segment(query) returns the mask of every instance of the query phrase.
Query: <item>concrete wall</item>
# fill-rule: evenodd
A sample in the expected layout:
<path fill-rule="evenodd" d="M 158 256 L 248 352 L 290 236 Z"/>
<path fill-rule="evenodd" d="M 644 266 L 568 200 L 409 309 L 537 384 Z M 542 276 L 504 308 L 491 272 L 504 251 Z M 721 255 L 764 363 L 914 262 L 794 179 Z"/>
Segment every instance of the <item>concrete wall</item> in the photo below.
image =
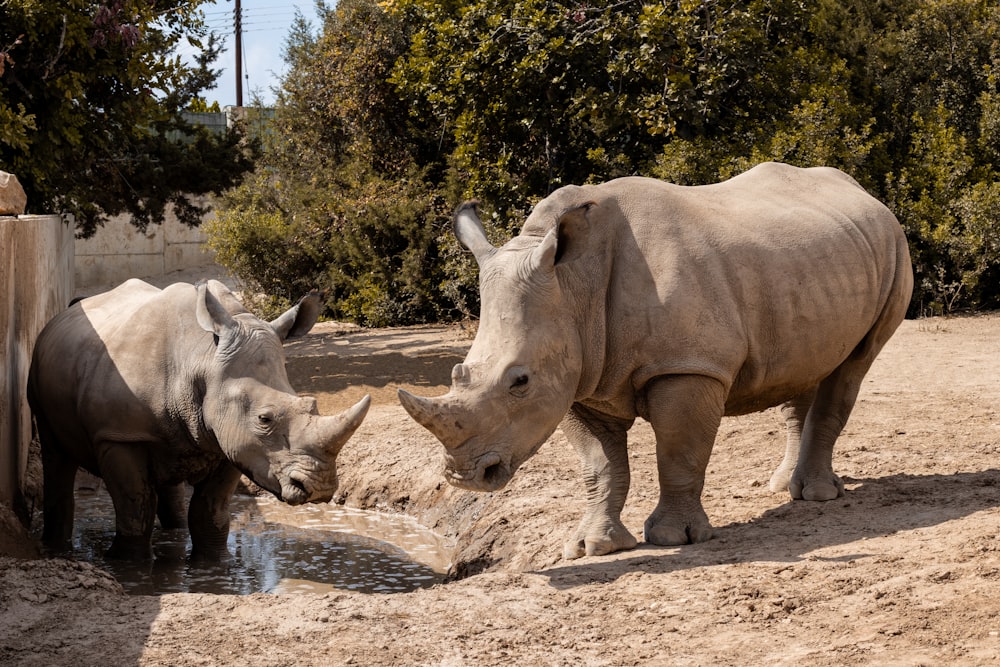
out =
<path fill-rule="evenodd" d="M 28 216 L 0 216 L 0 501 L 25 518 L 26 503 L 24 495 L 29 447 L 31 439 L 31 418 L 25 395 L 26 382 L 34 343 L 38 334 L 50 318 L 66 307 L 74 292 L 74 229 L 57 216 Z"/>
<path fill-rule="evenodd" d="M 192 229 L 183 224 L 169 211 L 163 225 L 150 225 L 143 234 L 130 224 L 128 216 L 119 216 L 110 220 L 90 239 L 76 241 L 75 279 L 77 292 L 102 291 L 134 277 L 155 279 L 172 273 L 213 264 L 214 254 L 204 245 L 205 237 L 200 228 Z M 214 212 L 209 212 L 204 220 L 214 219 Z"/>

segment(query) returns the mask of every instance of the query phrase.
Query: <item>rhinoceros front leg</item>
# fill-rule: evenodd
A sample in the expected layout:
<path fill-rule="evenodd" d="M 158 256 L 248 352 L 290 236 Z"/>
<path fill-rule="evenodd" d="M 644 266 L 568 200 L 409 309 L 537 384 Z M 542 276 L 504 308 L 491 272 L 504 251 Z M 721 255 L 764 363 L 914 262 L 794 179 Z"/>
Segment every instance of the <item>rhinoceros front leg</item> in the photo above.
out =
<path fill-rule="evenodd" d="M 116 533 L 111 546 L 105 557 L 118 559 L 141 560 L 152 558 L 151 540 L 156 510 L 156 492 L 148 473 L 147 446 L 143 443 L 105 443 L 97 446 L 99 470 L 114 505 L 116 517 Z"/>
<path fill-rule="evenodd" d="M 784 457 L 781 463 L 771 476 L 769 483 L 770 490 L 775 493 L 788 490 L 790 481 L 798 461 L 804 424 L 808 413 L 816 394 L 816 389 L 814 388 L 784 403 L 780 409 L 786 424 L 786 445 Z"/>
<path fill-rule="evenodd" d="M 622 523 L 620 517 L 630 485 L 630 474 L 627 453 L 627 424 L 599 417 L 582 406 L 574 405 L 562 422 L 562 429 L 578 454 L 581 463 L 587 499 L 585 513 L 574 535 L 564 546 L 564 558 L 573 559 L 586 555 L 600 555 L 636 547 L 637 540 Z"/>
<path fill-rule="evenodd" d="M 660 494 L 658 505 L 644 524 L 645 541 L 659 545 L 673 545 L 706 541 L 712 536 L 712 529 L 701 502 L 705 473 L 724 410 L 725 394 L 722 384 L 711 378 L 692 375 L 658 377 L 647 386 L 646 397 L 649 420 L 655 433 Z"/>
<path fill-rule="evenodd" d="M 240 477 L 240 471 L 227 461 L 223 461 L 206 478 L 195 484 L 188 510 L 188 523 L 192 544 L 192 558 L 199 560 L 218 560 L 228 556 L 227 545 L 230 520 L 230 501 L 234 493 Z"/>

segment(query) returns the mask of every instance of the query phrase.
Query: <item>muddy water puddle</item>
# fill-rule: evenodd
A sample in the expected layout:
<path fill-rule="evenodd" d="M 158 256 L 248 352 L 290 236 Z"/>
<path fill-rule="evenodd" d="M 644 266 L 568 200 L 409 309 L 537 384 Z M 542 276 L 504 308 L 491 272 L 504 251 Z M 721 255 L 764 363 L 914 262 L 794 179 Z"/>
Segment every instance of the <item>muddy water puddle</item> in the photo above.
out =
<path fill-rule="evenodd" d="M 331 504 L 290 507 L 272 498 L 234 497 L 228 545 L 229 560 L 214 565 L 190 562 L 190 541 L 187 530 L 154 530 L 153 540 L 154 560 L 143 563 L 127 563 L 102 557 L 114 538 L 114 514 L 112 502 L 103 488 L 95 492 L 77 493 L 73 557 L 93 563 L 113 574 L 128 593 L 150 595 L 182 592 L 228 594 L 321 592 L 346 590 L 379 594 L 405 592 L 442 582 L 447 571 L 449 549 L 444 539 L 406 517 L 356 510 Z"/>

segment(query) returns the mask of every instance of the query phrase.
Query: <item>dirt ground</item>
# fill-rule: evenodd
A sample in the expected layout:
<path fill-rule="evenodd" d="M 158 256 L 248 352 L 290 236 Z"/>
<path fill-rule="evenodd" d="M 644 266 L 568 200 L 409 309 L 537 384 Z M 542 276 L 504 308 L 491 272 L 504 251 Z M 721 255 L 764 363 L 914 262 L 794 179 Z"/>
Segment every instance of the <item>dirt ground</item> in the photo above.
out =
<path fill-rule="evenodd" d="M 455 581 L 410 593 L 383 595 L 351 593 L 231 596 L 196 594 L 125 596 L 114 580 L 89 565 L 65 561 L 0 558 L 0 665 L 151 666 L 494 665 L 982 665 L 1000 662 L 1000 315 L 906 321 L 876 362 L 834 455 L 835 468 L 847 482 L 847 496 L 827 503 L 797 502 L 768 490 L 767 480 L 783 454 L 783 431 L 778 411 L 724 419 L 708 473 L 704 502 L 717 534 L 707 543 L 673 548 L 640 547 L 610 556 L 562 561 L 561 548 L 582 513 L 583 493 L 575 456 L 559 430 L 504 490 L 487 495 L 449 488 L 441 477 L 440 445 L 400 409 L 394 394 L 399 385 L 431 396 L 446 391 L 452 365 L 462 359 L 472 336 L 458 325 L 370 331 L 322 323 L 309 336 L 288 346 L 290 376 L 298 391 L 318 396 L 324 414 L 341 409 L 367 392 L 374 398 L 369 417 L 340 455 L 341 495 L 337 500 L 352 506 L 409 513 L 455 541 Z M 637 536 L 656 499 L 654 444 L 649 425 L 639 422 L 630 437 L 633 484 L 623 519 Z"/>

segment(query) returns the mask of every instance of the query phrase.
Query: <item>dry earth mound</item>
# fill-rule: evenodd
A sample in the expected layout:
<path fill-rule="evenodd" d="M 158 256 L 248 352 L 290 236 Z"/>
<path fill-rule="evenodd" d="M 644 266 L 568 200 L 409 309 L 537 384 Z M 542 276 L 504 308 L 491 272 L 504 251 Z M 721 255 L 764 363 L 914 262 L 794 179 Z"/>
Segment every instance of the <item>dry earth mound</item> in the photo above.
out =
<path fill-rule="evenodd" d="M 980 317 L 907 321 L 876 361 L 835 453 L 834 464 L 848 486 L 847 496 L 827 503 L 790 502 L 788 495 L 769 493 L 766 483 L 783 450 L 782 423 L 777 411 L 724 420 L 706 479 L 705 506 L 717 532 L 709 543 L 673 548 L 640 547 L 614 556 L 561 561 L 561 546 L 581 515 L 583 495 L 574 455 L 559 430 L 500 493 L 476 494 L 448 487 L 440 476 L 440 447 L 427 432 L 409 420 L 394 398 L 397 385 L 428 394 L 446 391 L 452 365 L 462 359 L 472 337 L 458 326 L 367 331 L 328 323 L 289 347 L 289 372 L 297 390 L 318 396 L 324 414 L 344 408 L 367 391 L 374 398 L 370 415 L 340 456 L 341 501 L 354 506 L 409 513 L 456 540 L 455 572 L 461 580 L 408 594 L 251 595 L 242 597 L 187 594 L 130 598 L 92 567 L 66 561 L 0 559 L 0 664 L 25 665 L 409 665 L 693 665 L 996 664 L 1000 655 L 1000 315 Z M 634 483 L 622 519 L 637 535 L 656 498 L 654 442 L 647 424 L 638 423 L 629 439 Z"/>

